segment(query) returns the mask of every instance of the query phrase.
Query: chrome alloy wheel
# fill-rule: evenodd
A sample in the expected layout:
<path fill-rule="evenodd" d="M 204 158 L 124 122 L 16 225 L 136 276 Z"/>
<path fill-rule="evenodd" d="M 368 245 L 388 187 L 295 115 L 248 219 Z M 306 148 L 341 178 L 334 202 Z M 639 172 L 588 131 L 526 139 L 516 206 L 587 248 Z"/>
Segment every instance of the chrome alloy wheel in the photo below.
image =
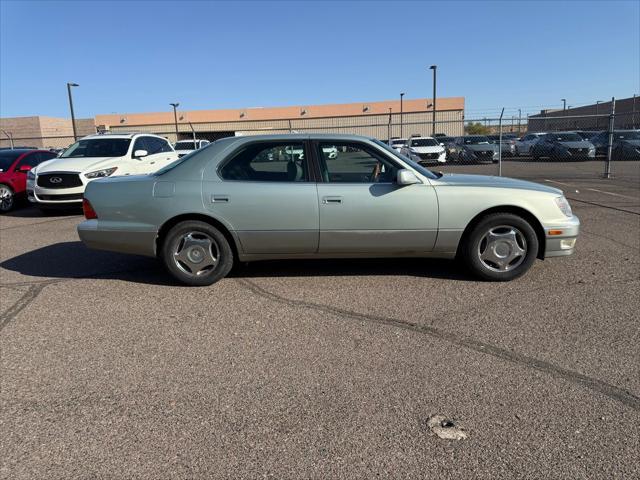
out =
<path fill-rule="evenodd" d="M 491 270 L 499 272 L 505 272 L 513 270 L 519 266 L 525 259 L 527 254 L 527 244 L 523 233 L 518 229 L 512 226 L 504 225 L 500 225 L 489 229 L 480 240 L 477 253 L 480 260 L 485 267 Z"/>
<path fill-rule="evenodd" d="M 188 275 L 197 276 L 204 275 L 214 269 L 218 261 L 219 255 L 219 249 L 215 240 L 207 234 L 202 232 L 192 231 L 183 235 L 176 247 L 173 253 L 174 262 L 178 268 Z"/>
<path fill-rule="evenodd" d="M 0 210 L 5 212 L 11 210 L 14 200 L 13 196 L 13 192 L 8 187 L 4 185 L 0 185 Z"/>

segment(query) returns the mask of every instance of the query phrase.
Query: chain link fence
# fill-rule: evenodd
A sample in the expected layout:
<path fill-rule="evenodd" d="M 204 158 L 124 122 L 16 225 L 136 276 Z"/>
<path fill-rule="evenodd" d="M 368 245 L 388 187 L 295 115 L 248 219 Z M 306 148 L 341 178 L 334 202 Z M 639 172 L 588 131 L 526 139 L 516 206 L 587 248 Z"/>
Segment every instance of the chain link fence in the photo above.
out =
<path fill-rule="evenodd" d="M 163 136 L 172 141 L 195 138 L 212 141 L 229 136 L 294 133 L 324 133 L 353 134 L 373 137 L 388 143 L 401 153 L 432 169 L 447 172 L 490 174 L 535 179 L 550 177 L 557 179 L 580 178 L 597 178 L 626 175 L 637 178 L 640 173 L 640 112 L 616 112 L 613 101 L 610 110 L 580 115 L 568 115 L 566 111 L 558 110 L 524 118 L 479 117 L 465 119 L 462 111 L 438 112 L 435 122 L 431 112 L 404 114 L 395 113 L 348 117 L 313 118 L 289 120 L 220 122 L 216 123 L 181 123 L 173 125 L 126 127 L 120 126 L 110 128 L 113 133 L 132 132 L 146 132 Z M 12 139 L 16 148 L 20 146 L 57 149 L 66 147 L 73 143 L 72 135 Z"/>

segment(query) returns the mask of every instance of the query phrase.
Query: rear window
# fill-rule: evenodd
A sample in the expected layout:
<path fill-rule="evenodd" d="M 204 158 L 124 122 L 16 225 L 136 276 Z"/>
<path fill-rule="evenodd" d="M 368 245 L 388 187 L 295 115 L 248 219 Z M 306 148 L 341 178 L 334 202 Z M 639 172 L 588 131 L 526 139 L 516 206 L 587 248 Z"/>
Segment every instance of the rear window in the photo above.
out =
<path fill-rule="evenodd" d="M 463 138 L 464 144 L 486 144 L 490 143 L 489 138 L 485 136 L 468 136 Z"/>
<path fill-rule="evenodd" d="M 417 139 L 412 139 L 411 142 L 411 146 L 416 146 L 420 147 L 425 146 L 425 147 L 430 146 L 438 146 L 439 144 L 437 140 L 430 138 L 425 138 L 421 139 L 419 138 Z"/>
<path fill-rule="evenodd" d="M 556 133 L 552 134 L 547 134 L 547 138 L 553 141 L 566 142 L 578 142 L 583 141 L 583 138 L 579 135 L 575 133 Z"/>

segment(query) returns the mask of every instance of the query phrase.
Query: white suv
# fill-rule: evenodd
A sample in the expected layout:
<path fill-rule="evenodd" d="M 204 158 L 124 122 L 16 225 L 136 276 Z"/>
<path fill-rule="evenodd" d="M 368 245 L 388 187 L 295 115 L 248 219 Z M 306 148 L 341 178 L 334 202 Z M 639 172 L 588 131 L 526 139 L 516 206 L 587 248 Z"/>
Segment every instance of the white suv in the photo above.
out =
<path fill-rule="evenodd" d="M 412 137 L 407 141 L 406 145 L 401 148 L 400 152 L 406 156 L 413 159 L 420 164 L 435 163 L 442 163 L 446 162 L 446 152 L 444 146 L 440 144 L 437 139 L 430 137 Z"/>
<path fill-rule="evenodd" d="M 178 156 L 171 145 L 165 138 L 150 134 L 98 134 L 84 137 L 71 146 L 59 157 L 42 163 L 30 170 L 27 176 L 27 198 L 43 210 L 59 207 L 70 208 L 80 206 L 87 183 L 97 178 L 151 173 L 177 160 Z"/>

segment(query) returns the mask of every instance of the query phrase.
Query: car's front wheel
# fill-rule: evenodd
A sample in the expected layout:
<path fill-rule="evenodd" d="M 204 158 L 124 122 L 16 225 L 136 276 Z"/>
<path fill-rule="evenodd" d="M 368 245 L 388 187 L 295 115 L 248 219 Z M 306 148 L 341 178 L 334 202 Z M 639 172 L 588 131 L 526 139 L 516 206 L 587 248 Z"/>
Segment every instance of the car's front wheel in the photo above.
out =
<path fill-rule="evenodd" d="M 233 253 L 227 239 L 218 229 L 207 223 L 199 221 L 185 221 L 177 224 L 168 232 L 162 245 L 161 256 L 163 263 L 172 276 L 182 283 L 193 286 L 203 286 L 210 285 L 225 277 L 233 266 Z"/>
<path fill-rule="evenodd" d="M 0 213 L 8 212 L 12 209 L 14 205 L 15 199 L 14 191 L 8 186 L 4 184 L 0 184 Z"/>
<path fill-rule="evenodd" d="M 531 267 L 537 256 L 539 244 L 537 236 L 532 226 L 524 219 L 517 215 L 509 213 L 494 213 L 486 216 L 474 227 L 464 241 L 461 252 L 466 264 L 475 275 L 485 280 L 496 281 L 509 281 L 522 275 Z"/>

